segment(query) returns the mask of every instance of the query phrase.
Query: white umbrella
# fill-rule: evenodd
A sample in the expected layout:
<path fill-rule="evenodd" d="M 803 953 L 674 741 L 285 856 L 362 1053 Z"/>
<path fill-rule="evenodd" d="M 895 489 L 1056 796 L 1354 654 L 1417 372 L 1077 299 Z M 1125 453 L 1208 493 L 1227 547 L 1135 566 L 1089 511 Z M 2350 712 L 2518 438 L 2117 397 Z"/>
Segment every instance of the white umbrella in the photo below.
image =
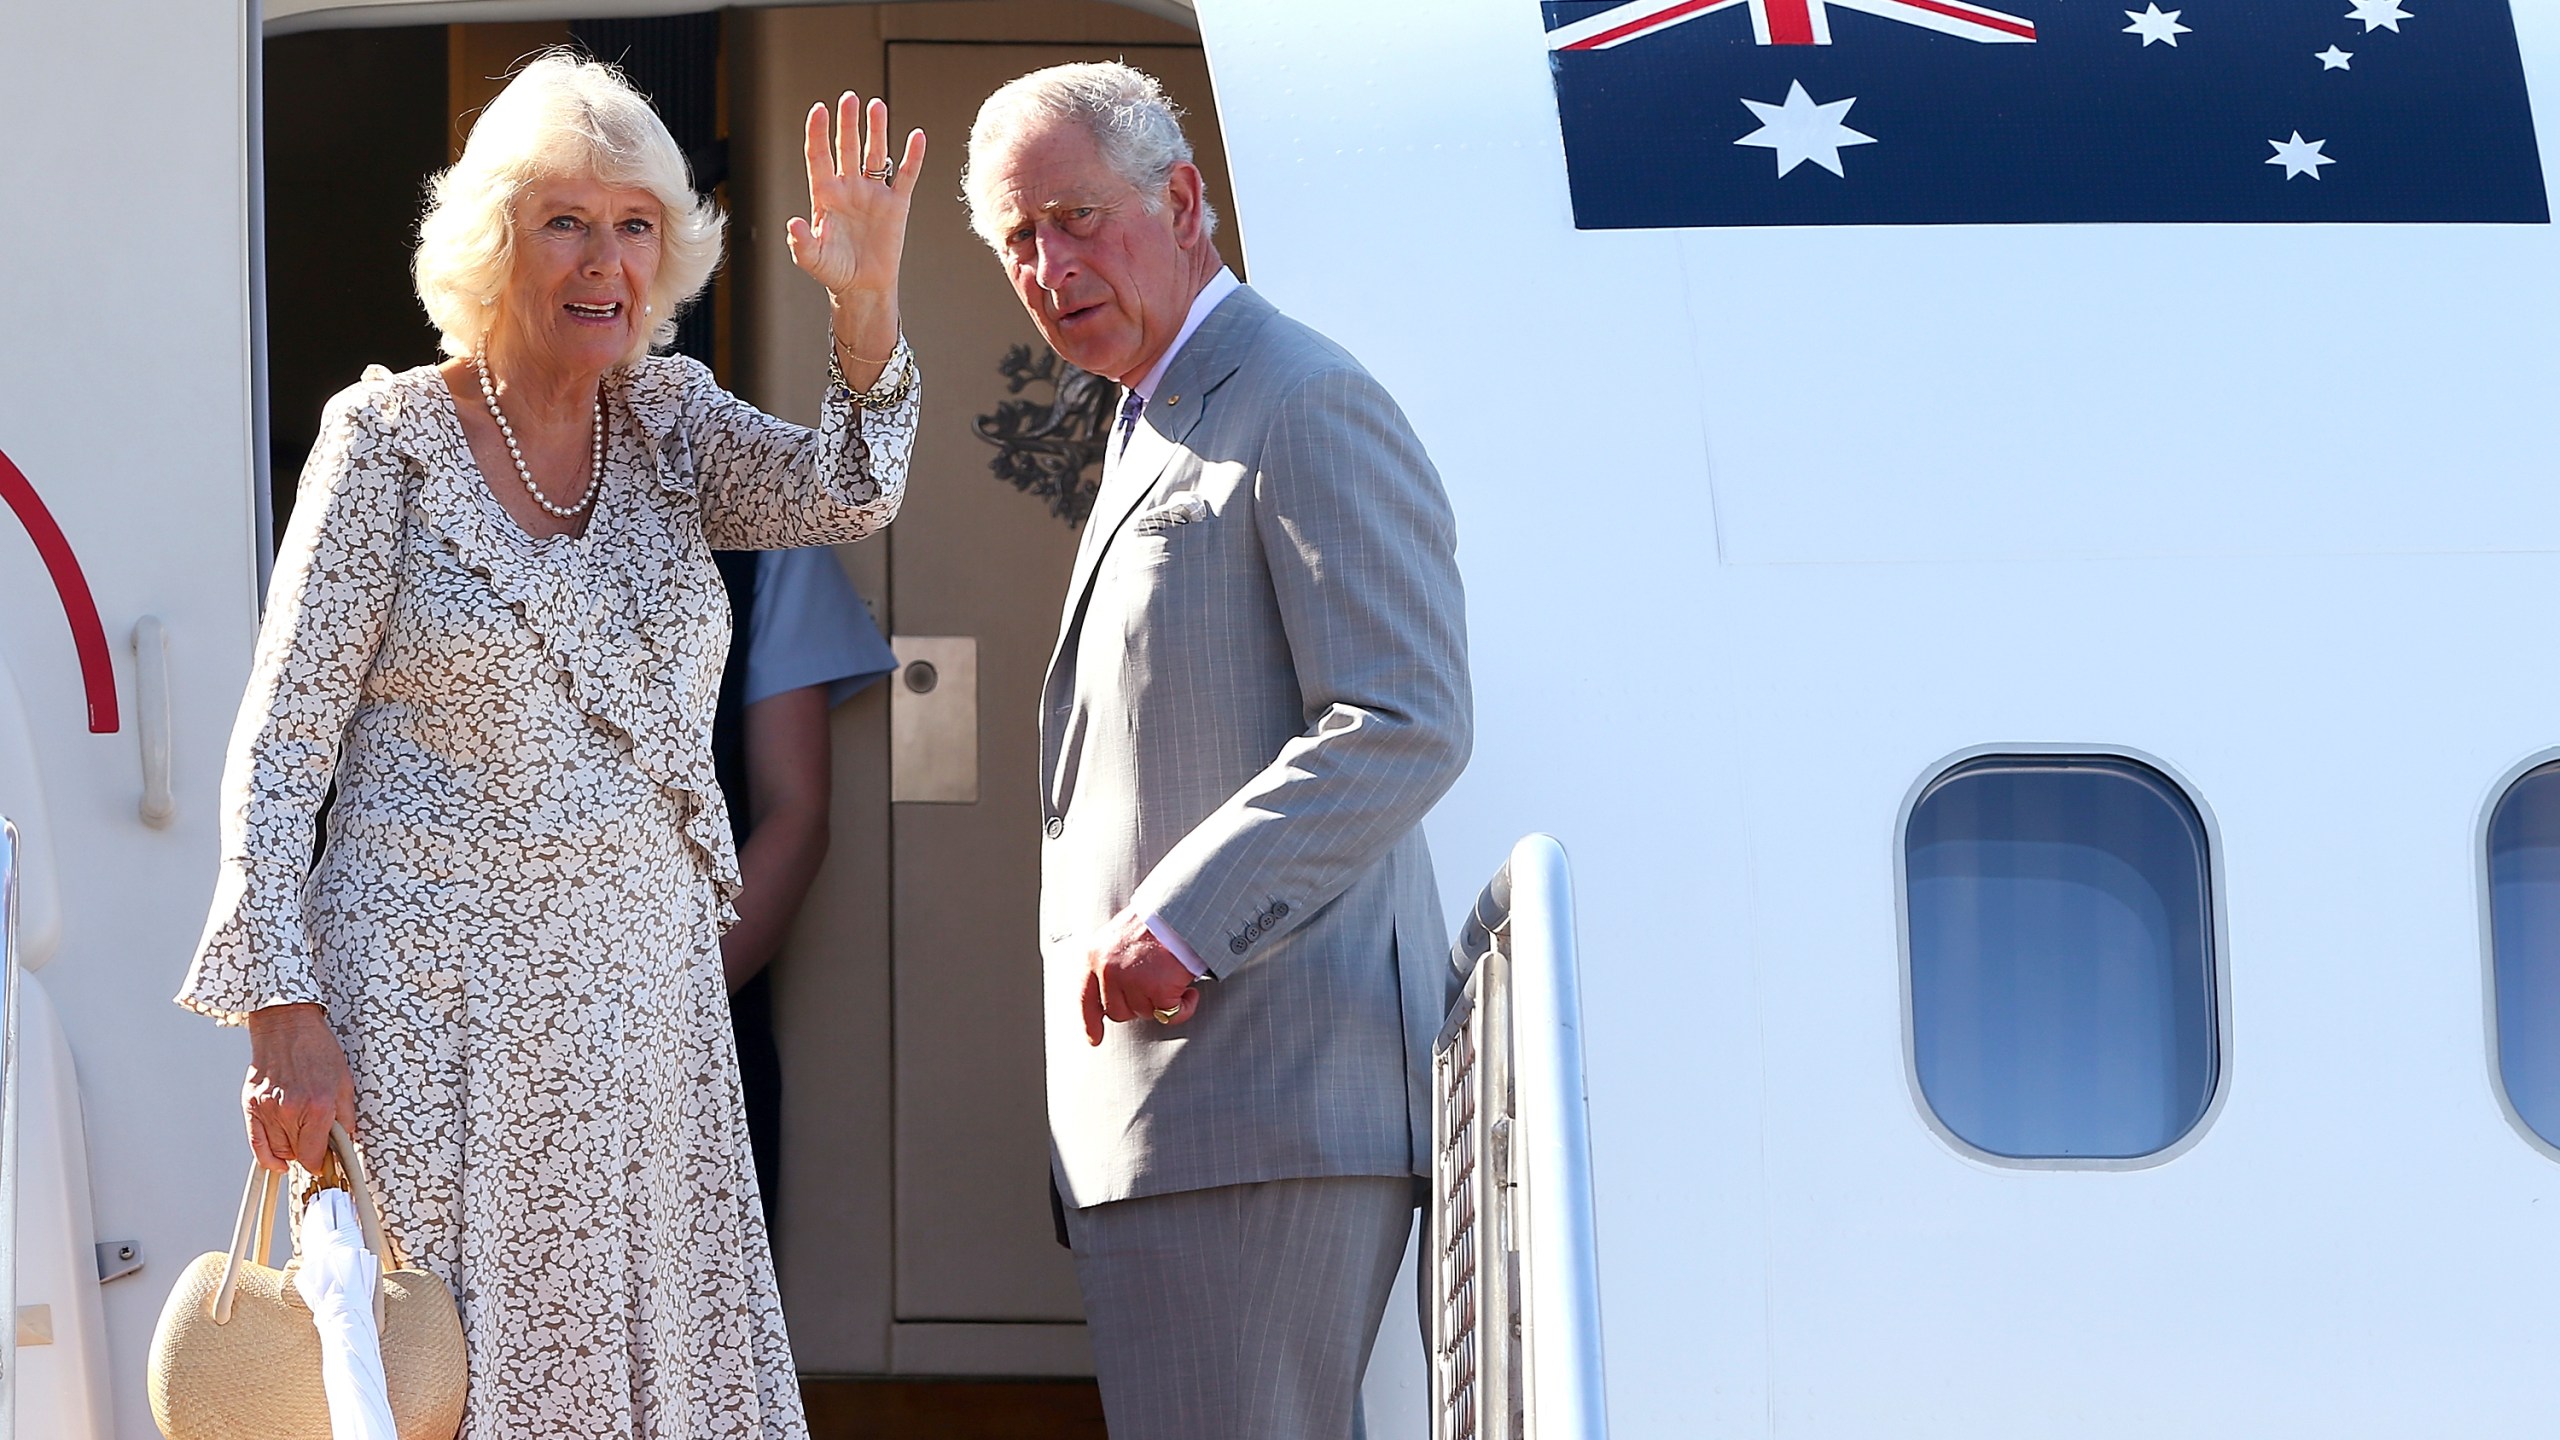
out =
<path fill-rule="evenodd" d="M 332 1188 L 315 1193 L 303 1214 L 298 1237 L 300 1262 L 294 1285 L 311 1309 L 321 1344 L 324 1388 L 331 1417 L 332 1440 L 400 1440 L 389 1403 L 379 1333 L 380 1260 L 366 1246 L 348 1191 Z"/>

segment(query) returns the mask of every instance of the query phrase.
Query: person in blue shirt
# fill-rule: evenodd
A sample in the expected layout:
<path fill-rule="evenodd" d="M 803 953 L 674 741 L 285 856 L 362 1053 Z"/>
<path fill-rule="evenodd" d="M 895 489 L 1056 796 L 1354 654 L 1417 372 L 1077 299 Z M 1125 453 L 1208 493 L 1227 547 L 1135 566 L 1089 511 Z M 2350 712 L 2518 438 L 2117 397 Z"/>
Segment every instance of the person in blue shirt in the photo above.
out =
<path fill-rule="evenodd" d="M 830 712 L 899 664 L 828 546 L 781 551 L 720 553 L 717 558 L 730 591 L 736 628 L 714 727 L 715 760 L 736 830 L 743 887 L 736 904 L 740 919 L 721 942 L 753 1157 L 769 1231 L 774 1226 L 782 1079 L 773 1028 L 770 972 L 828 850 L 832 772 Z"/>

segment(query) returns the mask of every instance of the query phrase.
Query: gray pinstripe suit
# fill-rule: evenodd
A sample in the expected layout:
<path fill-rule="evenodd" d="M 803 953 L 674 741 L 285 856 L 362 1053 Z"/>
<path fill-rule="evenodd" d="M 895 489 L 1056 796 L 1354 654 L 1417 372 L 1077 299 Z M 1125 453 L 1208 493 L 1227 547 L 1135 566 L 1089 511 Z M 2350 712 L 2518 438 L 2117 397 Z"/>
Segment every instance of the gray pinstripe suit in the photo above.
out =
<path fill-rule="evenodd" d="M 1074 570 L 1040 712 L 1046 832 L 1042 893 L 1049 1095 L 1056 1177 L 1068 1205 L 1122 1211 L 1121 1202 L 1269 1182 L 1389 1176 L 1409 1206 L 1409 1176 L 1429 1169 L 1428 1051 L 1456 988 L 1421 819 L 1463 769 L 1473 735 L 1453 514 L 1435 471 L 1393 400 L 1348 354 L 1244 288 L 1220 303 L 1175 357 L 1125 450 L 1109 467 Z M 1213 970 L 1186 1025 L 1114 1024 L 1099 1049 L 1086 1045 L 1079 1003 L 1086 937 L 1125 907 L 1163 918 Z M 1082 1257 L 1098 1211 L 1070 1221 Z M 1254 1297 L 1201 1295 L 1210 1312 Z"/>

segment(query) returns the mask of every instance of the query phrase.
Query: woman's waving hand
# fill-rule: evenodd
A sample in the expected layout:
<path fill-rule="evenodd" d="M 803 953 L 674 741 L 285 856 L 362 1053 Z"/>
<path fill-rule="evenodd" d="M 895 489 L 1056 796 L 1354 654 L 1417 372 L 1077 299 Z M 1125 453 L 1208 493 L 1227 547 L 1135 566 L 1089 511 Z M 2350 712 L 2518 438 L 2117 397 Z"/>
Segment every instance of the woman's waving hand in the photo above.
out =
<path fill-rule="evenodd" d="M 909 132 L 903 158 L 892 164 L 888 149 L 888 106 L 876 97 L 867 104 L 849 90 L 838 99 L 833 125 L 824 103 L 813 105 L 807 117 L 806 152 L 811 197 L 810 216 L 789 221 L 787 242 L 796 265 L 827 289 L 833 306 L 833 331 L 847 381 L 858 390 L 876 384 L 898 341 L 897 283 L 908 215 L 926 151 L 926 137 L 920 129 Z"/>

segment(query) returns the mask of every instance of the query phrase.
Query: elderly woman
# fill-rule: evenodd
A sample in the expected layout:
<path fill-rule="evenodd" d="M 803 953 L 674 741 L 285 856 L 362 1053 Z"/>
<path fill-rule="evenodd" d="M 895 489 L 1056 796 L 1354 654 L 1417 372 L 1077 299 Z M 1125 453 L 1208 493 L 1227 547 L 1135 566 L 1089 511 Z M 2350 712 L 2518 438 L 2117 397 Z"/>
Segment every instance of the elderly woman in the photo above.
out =
<path fill-rule="evenodd" d="M 897 329 L 897 274 L 923 135 L 890 163 L 885 105 L 814 106 L 807 123 L 812 215 L 789 226 L 792 257 L 832 298 L 835 372 L 816 432 L 771 418 L 723 391 L 697 362 L 649 354 L 716 266 L 723 223 L 647 103 L 610 68 L 557 53 L 532 62 L 485 112 L 458 163 L 437 180 L 415 260 L 416 288 L 452 359 L 395 376 L 377 367 L 330 404 L 283 547 L 227 771 L 220 885 L 179 1002 L 251 1032 L 245 1103 L 252 1150 L 268 1167 L 319 1161 L 333 1119 L 365 1146 L 395 1249 L 452 1285 L 470 1349 L 469 1437 L 803 1437 L 806 1432 L 748 1157 L 719 951 L 739 873 L 708 742 L 730 622 L 711 552 L 852 541 L 890 522 L 902 494 L 917 413 L 915 364 Z M 314 867 L 314 818 L 334 783 L 326 851 Z"/>

